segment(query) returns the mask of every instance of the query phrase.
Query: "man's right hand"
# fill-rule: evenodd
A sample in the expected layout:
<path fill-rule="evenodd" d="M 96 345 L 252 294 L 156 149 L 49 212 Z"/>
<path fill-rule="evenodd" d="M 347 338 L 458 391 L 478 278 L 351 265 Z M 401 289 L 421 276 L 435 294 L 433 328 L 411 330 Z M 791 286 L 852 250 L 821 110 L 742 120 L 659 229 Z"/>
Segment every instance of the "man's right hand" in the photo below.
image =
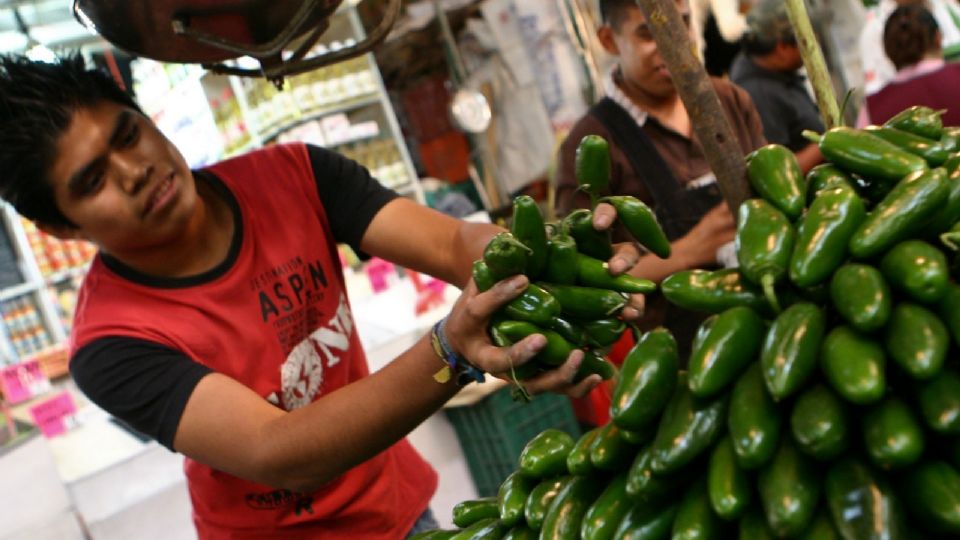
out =
<path fill-rule="evenodd" d="M 736 233 L 736 223 L 726 203 L 720 203 L 705 214 L 697 224 L 678 242 L 683 248 L 687 266 L 692 269 L 716 264 L 716 254 L 720 247 L 734 240 Z"/>

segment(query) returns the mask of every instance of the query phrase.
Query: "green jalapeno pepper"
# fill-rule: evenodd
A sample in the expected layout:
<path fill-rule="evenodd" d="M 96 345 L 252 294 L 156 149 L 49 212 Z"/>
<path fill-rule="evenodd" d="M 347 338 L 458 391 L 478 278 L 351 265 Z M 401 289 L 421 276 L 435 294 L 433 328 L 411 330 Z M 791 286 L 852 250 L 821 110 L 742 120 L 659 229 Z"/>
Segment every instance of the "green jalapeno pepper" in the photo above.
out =
<path fill-rule="evenodd" d="M 488 518 L 477 522 L 462 530 L 455 535 L 451 537 L 451 540 L 489 540 L 500 539 L 506 533 L 507 529 L 497 518 Z"/>
<path fill-rule="evenodd" d="M 946 258 L 940 250 L 925 242 L 918 240 L 907 240 L 894 245 L 883 257 L 880 264 L 880 269 L 891 287 L 905 294 L 913 300 L 928 304 L 937 302 L 944 295 L 949 279 L 949 270 Z"/>
<path fill-rule="evenodd" d="M 923 106 L 912 106 L 898 113 L 885 122 L 884 126 L 898 129 L 912 133 L 919 136 L 934 140 L 939 140 L 943 134 L 942 114 L 946 111 L 942 110 L 935 110 L 929 107 Z"/>
<path fill-rule="evenodd" d="M 643 502 L 633 505 L 623 518 L 614 535 L 615 539 L 630 540 L 653 540 L 669 538 L 678 508 L 678 504 L 664 504 L 659 502 L 652 503 Z"/>
<path fill-rule="evenodd" d="M 637 453 L 628 471 L 626 493 L 632 500 L 648 504 L 656 503 L 686 488 L 686 484 L 700 472 L 688 467 L 675 474 L 654 473 L 652 466 L 652 444 L 648 444 Z"/>
<path fill-rule="evenodd" d="M 837 396 L 826 385 L 818 384 L 801 393 L 793 405 L 790 420 L 792 434 L 800 450 L 817 460 L 828 461 L 836 458 L 847 449 L 851 440 L 848 416 L 845 406 Z"/>
<path fill-rule="evenodd" d="M 452 511 L 453 515 L 453 522 L 457 527 L 466 528 L 476 523 L 487 519 L 499 517 L 499 507 L 497 497 L 483 497 L 485 498 L 474 499 L 463 501 L 455 505 Z"/>
<path fill-rule="evenodd" d="M 521 523 L 508 530 L 500 540 L 537 540 L 539 537 L 539 531 L 533 529 L 524 523 Z"/>
<path fill-rule="evenodd" d="M 865 130 L 870 133 L 889 142 L 906 151 L 925 159 L 931 167 L 938 167 L 947 161 L 949 154 L 939 140 L 934 140 L 916 135 L 912 133 L 891 127 L 867 126 Z"/>
<path fill-rule="evenodd" d="M 583 254 L 579 254 L 576 261 L 577 280 L 580 285 L 633 294 L 648 294 L 656 291 L 656 284 L 652 281 L 635 277 L 625 274 L 615 276 L 611 275 L 606 262 Z"/>
<path fill-rule="evenodd" d="M 923 453 L 925 446 L 925 441 L 921 425 L 909 407 L 898 398 L 888 398 L 867 412 L 862 419 L 862 425 L 865 447 L 870 458 L 878 466 L 887 470 L 908 466 L 918 461 Z"/>
<path fill-rule="evenodd" d="M 813 521 L 799 538 L 799 540 L 843 540 L 834 527 L 833 523 L 828 511 L 821 505 Z"/>
<path fill-rule="evenodd" d="M 591 458 L 591 448 L 593 441 L 600 435 L 603 425 L 592 429 L 582 434 L 573 447 L 567 457 L 567 469 L 570 474 L 585 476 L 594 471 L 594 467 Z"/>
<path fill-rule="evenodd" d="M 746 155 L 748 180 L 755 191 L 765 200 L 778 209 L 792 221 L 799 217 L 804 207 L 804 191 L 805 181 L 794 153 L 784 146 L 777 144 L 768 144 Z"/>
<path fill-rule="evenodd" d="M 614 390 L 611 406 L 612 421 L 625 430 L 641 430 L 653 422 L 663 410 L 673 393 L 679 362 L 677 344 L 671 333 L 664 329 L 657 329 L 644 334 L 626 356 L 622 365 L 620 378 Z"/>
<path fill-rule="evenodd" d="M 960 151 L 960 127 L 952 126 L 947 127 L 943 127 L 940 139 L 940 143 L 948 153 L 953 154 Z"/>
<path fill-rule="evenodd" d="M 588 134 L 581 139 L 576 150 L 574 166 L 575 176 L 579 185 L 595 200 L 608 190 L 610 179 L 611 162 L 609 144 L 603 137 L 593 134 Z"/>
<path fill-rule="evenodd" d="M 655 474 L 670 474 L 680 470 L 711 447 L 722 434 L 725 423 L 728 400 L 726 395 L 709 400 L 699 400 L 689 390 L 686 372 L 680 372 L 674 392 L 664 410 L 651 448 L 652 456 L 651 468 Z"/>
<path fill-rule="evenodd" d="M 635 240 L 646 249 L 663 259 L 669 258 L 671 253 L 671 245 L 669 240 L 660 225 L 653 211 L 644 203 L 635 197 L 622 195 L 605 197 L 599 200 L 610 204 L 616 209 L 619 221 Z"/>
<path fill-rule="evenodd" d="M 905 539 L 910 537 L 904 523 L 905 517 L 901 504 L 884 478 L 860 461 L 848 458 L 834 463 L 828 470 L 824 485 L 825 497 L 834 525 L 842 538 L 849 539 L 869 538 L 874 539 Z"/>
<path fill-rule="evenodd" d="M 740 377 L 731 392 L 730 407 L 727 422 L 729 432 L 738 464 L 743 468 L 751 470 L 760 468 L 771 460 L 779 444 L 782 419 L 778 405 L 772 400 L 764 385 L 763 374 L 759 363 L 754 362 Z"/>
<path fill-rule="evenodd" d="M 793 305 L 782 312 L 774 321 L 765 338 L 760 358 L 767 389 L 775 401 L 780 401 L 799 390 L 816 369 L 818 356 L 826 325 L 825 315 L 821 309 L 814 304 L 801 302 Z"/>
<path fill-rule="evenodd" d="M 917 394 L 919 408 L 926 425 L 936 433 L 951 435 L 960 435 L 960 374 L 954 369 L 946 368 L 939 375 L 918 385 Z"/>
<path fill-rule="evenodd" d="M 929 379 L 939 374 L 946 360 L 950 340 L 947 328 L 935 313 L 919 305 L 903 302 L 895 307 L 885 333 L 886 349 L 892 361 L 898 365 L 911 376 L 917 379 Z"/>
<path fill-rule="evenodd" d="M 757 506 L 750 506 L 738 522 L 738 540 L 775 540 L 775 537 L 768 527 L 765 516 L 761 508 Z"/>
<path fill-rule="evenodd" d="M 960 345 L 960 285 L 950 282 L 945 293 L 938 306 L 938 312 L 942 320 L 947 327 L 956 345 Z"/>
<path fill-rule="evenodd" d="M 587 342 L 591 345 L 602 348 L 607 347 L 618 341 L 627 328 L 626 323 L 620 319 L 612 318 L 605 318 L 591 321 L 583 321 L 582 327 L 586 335 Z"/>
<path fill-rule="evenodd" d="M 583 518 L 580 537 L 583 540 L 612 540 L 620 522 L 632 505 L 626 495 L 626 473 L 624 472 L 614 477 L 593 504 L 591 504 Z"/>
<path fill-rule="evenodd" d="M 589 287 L 550 284 L 541 282 L 537 284 L 559 301 L 561 312 L 574 318 L 584 320 L 589 320 L 609 317 L 619 312 L 627 304 L 627 299 L 621 294 L 612 290 Z"/>
<path fill-rule="evenodd" d="M 570 285 L 575 284 L 577 273 L 577 259 L 579 254 L 575 240 L 567 234 L 557 234 L 548 240 L 548 256 L 544 276 L 544 280 L 551 283 Z"/>
<path fill-rule="evenodd" d="M 817 142 L 823 156 L 828 160 L 846 171 L 860 175 L 872 180 L 895 182 L 908 175 L 917 171 L 927 170 L 929 166 L 924 159 L 908 152 L 866 131 L 842 126 L 830 129 L 821 136 L 804 132 L 812 141 Z"/>
<path fill-rule="evenodd" d="M 786 277 L 796 236 L 792 225 L 785 215 L 771 204 L 761 199 L 750 199 L 743 202 L 739 208 L 735 244 L 740 271 L 747 279 L 761 286 L 766 297 L 774 311 L 779 312 L 780 306 L 773 286 Z"/>
<path fill-rule="evenodd" d="M 769 310 L 767 301 L 759 289 L 743 277 L 738 269 L 724 269 L 715 271 L 691 270 L 676 272 L 663 280 L 660 287 L 663 294 L 670 302 L 680 307 L 693 311 L 712 313 L 718 313 L 735 306 L 748 306 L 764 314 Z"/>
<path fill-rule="evenodd" d="M 536 354 L 532 360 L 547 366 L 558 366 L 564 363 L 575 347 L 559 334 L 550 330 L 546 330 L 526 321 L 504 320 L 493 325 L 499 333 L 515 344 L 530 335 L 541 334 L 546 338 L 546 345 Z"/>
<path fill-rule="evenodd" d="M 772 461 L 760 471 L 757 483 L 761 502 L 770 528 L 779 538 L 794 538 L 804 531 L 814 517 L 821 492 L 821 478 L 814 463 L 806 456 L 797 450 L 790 437 L 783 437 L 779 448 Z"/>
<path fill-rule="evenodd" d="M 593 212 L 583 208 L 574 210 L 563 219 L 562 225 L 564 232 L 574 239 L 580 252 L 601 260 L 609 260 L 613 254 L 610 230 L 598 231 L 593 227 Z"/>
<path fill-rule="evenodd" d="M 579 347 L 587 345 L 589 340 L 586 332 L 582 326 L 576 323 L 571 322 L 569 319 L 558 316 L 553 316 L 545 328 L 552 330 L 560 335 L 574 346 Z"/>
<path fill-rule="evenodd" d="M 919 464 L 915 469 L 908 472 L 901 484 L 901 493 L 910 494 L 905 498 L 908 509 L 924 523 L 925 527 L 936 533 L 955 537 L 960 534 L 960 473 L 951 465 L 943 461 L 930 461 Z"/>
<path fill-rule="evenodd" d="M 531 492 L 525 505 L 524 516 L 527 523 L 530 527 L 536 530 L 540 529 L 549 507 L 553 500 L 564 485 L 572 479 L 571 475 L 562 477 L 545 479 L 535 486 Z"/>
<path fill-rule="evenodd" d="M 853 327 L 862 332 L 869 333 L 880 329 L 888 322 L 892 308 L 892 297 L 891 292 L 881 272 L 873 266 L 853 263 L 848 263 L 837 269 L 832 276 L 830 284 L 830 295 L 834 309 Z"/>
<path fill-rule="evenodd" d="M 513 275 L 522 274 L 526 269 L 531 252 L 530 248 L 525 245 L 508 232 L 501 232 L 494 236 L 488 243 L 483 252 L 483 260 L 489 268 L 495 281 L 499 281 Z"/>
<path fill-rule="evenodd" d="M 656 425 L 651 424 L 647 427 L 640 430 L 627 430 L 620 428 L 619 431 L 619 435 L 627 442 L 633 445 L 638 446 L 644 445 L 652 440 L 655 434 Z"/>
<path fill-rule="evenodd" d="M 902 179 L 891 191 L 869 214 L 850 239 L 849 246 L 850 252 L 854 257 L 862 259 L 878 255 L 891 247 L 896 243 L 921 231 L 931 218 L 945 203 L 949 194 L 944 170 L 939 168 Z"/>
<path fill-rule="evenodd" d="M 461 532 L 459 529 L 446 530 L 444 529 L 437 529 L 421 532 L 409 537 L 408 540 L 449 540 Z"/>
<path fill-rule="evenodd" d="M 851 188 L 855 187 L 853 179 L 838 167 L 830 163 L 822 163 L 812 168 L 808 173 L 806 177 L 806 200 L 809 205 L 821 191 L 843 185 Z"/>
<path fill-rule="evenodd" d="M 885 374 L 886 356 L 882 347 L 875 340 L 860 334 L 846 326 L 837 326 L 829 332 L 823 342 L 823 346 L 820 355 L 821 369 L 831 388 L 848 402 L 861 405 L 874 403 L 883 397 L 886 387 L 886 378 Z"/>
<path fill-rule="evenodd" d="M 561 540 L 575 540 L 580 538 L 582 522 L 587 511 L 602 492 L 604 484 L 591 477 L 581 476 L 573 476 L 560 490 L 551 503 L 543 522 L 540 537 Z"/>
<path fill-rule="evenodd" d="M 626 441 L 620 434 L 620 428 L 615 424 L 611 422 L 604 425 L 590 446 L 590 460 L 595 469 L 603 471 L 616 471 L 628 468 L 638 449 L 637 446 Z"/>
<path fill-rule="evenodd" d="M 945 202 L 939 210 L 935 212 L 929 224 L 924 227 L 928 237 L 935 238 L 942 233 L 949 231 L 952 227 L 960 222 L 960 168 L 958 172 L 949 174 L 946 181 L 948 189 L 948 194 Z"/>
<path fill-rule="evenodd" d="M 709 460 L 707 473 L 709 498 L 711 506 L 716 514 L 723 519 L 728 520 L 738 519 L 747 509 L 751 499 L 752 484 L 746 472 L 737 464 L 732 442 L 728 436 L 719 442 L 712 452 Z"/>
<path fill-rule="evenodd" d="M 536 480 L 525 476 L 518 471 L 514 471 L 501 484 L 498 491 L 499 516 L 503 525 L 510 527 L 523 520 L 526 502 L 533 487 L 537 484 Z"/>
<path fill-rule="evenodd" d="M 675 539 L 723 538 L 723 521 L 712 511 L 705 479 L 700 479 L 690 486 L 679 503 L 678 510 L 672 528 L 670 538 Z"/>
<path fill-rule="evenodd" d="M 534 284 L 529 284 L 521 294 L 507 303 L 499 312 L 508 317 L 548 327 L 554 317 L 560 314 L 560 304 L 546 291 Z M 488 265 L 482 260 L 473 262 L 472 276 L 478 288 L 482 292 L 490 289 L 496 281 Z"/>
<path fill-rule="evenodd" d="M 531 197 L 527 195 L 517 196 L 513 201 L 513 215 L 510 229 L 514 237 L 530 249 L 524 273 L 532 280 L 540 277 L 546 267 L 548 255 L 547 238 L 544 221 L 537 202 Z"/>
<path fill-rule="evenodd" d="M 825 282 L 844 261 L 847 257 L 847 247 L 851 238 L 867 215 L 861 198 L 850 188 L 841 186 L 822 191 L 814 200 L 807 212 L 800 222 L 796 239 L 790 259 L 789 272 L 790 280 L 799 287 L 806 288 Z"/>
<path fill-rule="evenodd" d="M 702 398 L 712 397 L 725 389 L 736 381 L 740 374 L 748 365 L 756 360 L 763 344 L 766 329 L 761 317 L 748 307 L 733 307 L 704 321 L 693 346 L 688 365 L 688 382 L 690 390 L 695 396 Z"/>
<path fill-rule="evenodd" d="M 582 362 L 574 378 L 574 382 L 578 382 L 591 375 L 595 374 L 600 376 L 604 380 L 609 380 L 613 378 L 617 375 L 617 368 L 613 364 L 594 352 L 589 350 L 585 350 Z"/>
<path fill-rule="evenodd" d="M 566 460 L 576 441 L 566 432 L 556 428 L 548 428 L 534 437 L 524 446 L 519 458 L 519 471 L 528 477 L 542 479 L 567 473 Z"/>

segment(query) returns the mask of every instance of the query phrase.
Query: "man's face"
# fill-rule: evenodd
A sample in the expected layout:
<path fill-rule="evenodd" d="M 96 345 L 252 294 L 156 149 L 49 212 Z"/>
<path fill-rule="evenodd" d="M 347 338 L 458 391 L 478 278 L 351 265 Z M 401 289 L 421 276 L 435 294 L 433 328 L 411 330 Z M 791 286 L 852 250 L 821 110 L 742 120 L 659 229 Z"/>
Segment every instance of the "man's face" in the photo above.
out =
<path fill-rule="evenodd" d="M 195 212 L 197 195 L 192 173 L 179 151 L 156 128 L 152 122 L 137 111 L 109 101 L 104 101 L 94 106 L 76 109 L 69 125 L 57 141 L 56 158 L 48 172 L 58 209 L 76 226 L 76 230 L 56 228 L 53 232 L 87 239 L 97 244 L 108 253 L 123 260 L 125 254 L 136 255 L 177 241 Z"/>
<path fill-rule="evenodd" d="M 614 51 L 608 47 L 608 51 L 619 56 L 619 62 L 623 76 L 627 84 L 638 88 L 653 97 L 661 98 L 676 93 L 671 76 L 664 63 L 643 13 L 639 8 L 630 8 L 619 26 L 610 31 Z M 685 21 L 689 24 L 689 12 L 686 1 L 676 0 L 677 7 Z"/>
<path fill-rule="evenodd" d="M 784 71 L 792 72 L 798 70 L 803 67 L 803 59 L 798 45 L 793 43 L 782 43 L 778 46 L 783 50 L 780 53 L 783 59 Z"/>

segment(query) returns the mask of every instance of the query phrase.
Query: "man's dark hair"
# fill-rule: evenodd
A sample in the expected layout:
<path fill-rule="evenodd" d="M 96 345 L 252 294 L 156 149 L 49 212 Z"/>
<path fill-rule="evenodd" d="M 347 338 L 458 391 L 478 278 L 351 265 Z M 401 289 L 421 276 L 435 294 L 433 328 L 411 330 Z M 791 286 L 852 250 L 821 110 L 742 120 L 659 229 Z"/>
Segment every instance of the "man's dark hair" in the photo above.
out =
<path fill-rule="evenodd" d="M 779 43 L 785 43 L 789 45 L 796 45 L 797 41 L 795 37 L 791 36 L 778 37 L 762 36 L 748 31 L 743 36 L 742 43 L 742 47 L 745 53 L 750 56 L 764 56 L 774 51 Z"/>
<path fill-rule="evenodd" d="M 927 53 L 937 50 L 940 45 L 938 38 L 939 27 L 934 17 L 922 4 L 911 4 L 896 8 L 887 19 L 884 27 L 883 40 L 884 50 L 897 70 L 920 62 Z"/>
<path fill-rule="evenodd" d="M 71 53 L 53 63 L 35 62 L 21 55 L 0 55 L 0 172 L 0 197 L 10 203 L 23 216 L 40 224 L 74 227 L 55 204 L 52 184 L 48 179 L 49 168 L 56 158 L 56 142 L 68 127 L 74 112 L 80 108 L 91 107 L 106 100 L 141 111 L 131 96 L 126 93 L 104 72 L 88 69 L 79 53 Z"/>
<path fill-rule="evenodd" d="M 615 30 L 618 30 L 623 21 L 626 19 L 629 9 L 639 9 L 635 0 L 599 0 L 599 9 L 602 23 L 606 24 Z"/>

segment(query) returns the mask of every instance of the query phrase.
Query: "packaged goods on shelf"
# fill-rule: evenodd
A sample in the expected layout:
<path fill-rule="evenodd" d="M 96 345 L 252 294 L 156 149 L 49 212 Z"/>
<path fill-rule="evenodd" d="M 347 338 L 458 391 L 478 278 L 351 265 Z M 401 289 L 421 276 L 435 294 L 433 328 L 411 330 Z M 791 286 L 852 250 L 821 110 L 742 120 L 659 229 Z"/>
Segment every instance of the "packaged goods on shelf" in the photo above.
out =
<path fill-rule="evenodd" d="M 39 230 L 31 221 L 20 218 L 28 243 L 42 276 L 47 279 L 59 277 L 60 272 L 80 271 L 91 261 L 96 252 L 96 248 L 90 243 L 76 240 L 60 240 Z"/>
<path fill-rule="evenodd" d="M 8 338 L 17 356 L 23 358 L 39 352 L 53 345 L 53 340 L 46 328 L 38 310 L 36 300 L 29 295 L 13 298 L 0 304 L 0 311 Z"/>

